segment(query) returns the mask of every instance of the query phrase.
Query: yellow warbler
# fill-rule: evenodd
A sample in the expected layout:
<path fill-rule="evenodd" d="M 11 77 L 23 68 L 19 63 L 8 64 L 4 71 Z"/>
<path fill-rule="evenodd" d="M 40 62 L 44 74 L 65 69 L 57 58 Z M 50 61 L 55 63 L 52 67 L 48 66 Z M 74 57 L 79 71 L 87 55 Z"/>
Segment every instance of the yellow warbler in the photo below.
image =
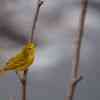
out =
<path fill-rule="evenodd" d="M 33 62 L 35 57 L 36 48 L 36 44 L 34 43 L 28 42 L 22 49 L 15 57 L 13 57 L 7 61 L 8 62 L 4 65 L 5 67 L 1 69 L 0 70 L 0 74 L 3 73 L 10 71 L 23 71 L 27 69 Z"/>

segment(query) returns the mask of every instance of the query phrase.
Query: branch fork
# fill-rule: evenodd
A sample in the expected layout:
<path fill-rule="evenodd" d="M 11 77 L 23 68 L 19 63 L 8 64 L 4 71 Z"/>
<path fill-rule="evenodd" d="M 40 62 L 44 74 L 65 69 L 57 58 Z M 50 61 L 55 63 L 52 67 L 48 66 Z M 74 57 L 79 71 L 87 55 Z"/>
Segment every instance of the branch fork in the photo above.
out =
<path fill-rule="evenodd" d="M 76 85 L 82 80 L 83 80 L 83 76 L 79 76 L 79 77 L 75 79 L 74 77 L 71 81 L 71 84 L 75 86 Z"/>

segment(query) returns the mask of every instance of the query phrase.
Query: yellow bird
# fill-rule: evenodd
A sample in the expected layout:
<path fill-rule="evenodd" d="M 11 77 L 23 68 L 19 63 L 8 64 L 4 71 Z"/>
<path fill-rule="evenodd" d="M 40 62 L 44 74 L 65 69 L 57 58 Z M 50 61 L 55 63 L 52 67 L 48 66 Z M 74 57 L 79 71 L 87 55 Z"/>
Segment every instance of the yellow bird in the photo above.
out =
<path fill-rule="evenodd" d="M 13 57 L 7 61 L 7 62 L 4 66 L 4 68 L 0 69 L 0 74 L 2 74 L 9 71 L 23 71 L 29 68 L 30 65 L 34 62 L 36 50 L 36 44 L 34 43 L 28 42 L 22 49 L 15 57 Z"/>

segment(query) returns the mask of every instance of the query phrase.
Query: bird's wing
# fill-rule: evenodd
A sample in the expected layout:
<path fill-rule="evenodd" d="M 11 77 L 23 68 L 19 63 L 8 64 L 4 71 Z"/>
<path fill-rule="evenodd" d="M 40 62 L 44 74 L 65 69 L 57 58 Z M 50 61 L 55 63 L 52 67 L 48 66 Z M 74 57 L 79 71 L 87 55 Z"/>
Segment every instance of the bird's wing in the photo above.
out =
<path fill-rule="evenodd" d="M 22 55 L 19 54 L 14 57 L 11 58 L 11 60 L 10 58 L 6 64 L 7 68 L 6 66 L 5 69 L 9 70 L 13 69 L 12 70 L 17 68 L 20 67 L 24 66 L 26 64 L 26 60 L 25 59 Z"/>

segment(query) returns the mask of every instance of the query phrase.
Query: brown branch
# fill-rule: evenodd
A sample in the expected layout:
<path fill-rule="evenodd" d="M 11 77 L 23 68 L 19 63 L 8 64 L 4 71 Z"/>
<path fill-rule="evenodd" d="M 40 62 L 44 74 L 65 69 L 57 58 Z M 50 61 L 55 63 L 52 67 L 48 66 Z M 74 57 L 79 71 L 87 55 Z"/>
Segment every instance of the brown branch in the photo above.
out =
<path fill-rule="evenodd" d="M 23 77 L 21 83 L 22 89 L 21 87 L 22 91 L 22 100 L 27 100 L 26 95 L 27 90 L 26 92 L 27 86 L 27 80 L 28 70 L 25 70 L 23 73 Z"/>
<path fill-rule="evenodd" d="M 35 15 L 33 22 L 32 32 L 30 40 L 32 43 L 34 39 L 34 33 L 36 26 L 36 24 L 38 17 L 41 5 L 43 4 L 43 1 L 39 0 L 38 1 Z M 22 86 L 22 100 L 26 100 L 26 94 L 27 82 L 27 78 L 28 70 L 25 70 L 23 73 L 23 78 L 21 82 Z"/>
<path fill-rule="evenodd" d="M 80 77 L 80 65 L 79 67 L 80 59 L 80 51 L 82 39 L 84 30 L 84 26 L 85 20 L 87 9 L 88 4 L 88 0 L 81 0 L 81 12 L 79 24 L 79 28 L 77 34 L 76 32 L 74 39 L 75 37 L 74 44 L 74 51 L 75 49 L 72 61 L 72 79 L 70 81 L 69 89 L 67 98 L 64 99 L 69 100 L 73 100 L 76 88 L 77 85 L 80 81 L 81 80 L 83 79 L 81 75 Z"/>
<path fill-rule="evenodd" d="M 36 9 L 35 16 L 33 20 L 33 24 L 32 29 L 31 39 L 30 39 L 32 43 L 34 39 L 34 33 L 36 25 L 36 23 L 38 19 L 40 9 L 41 5 L 42 7 L 43 1 L 39 0 L 38 1 Z"/>
<path fill-rule="evenodd" d="M 22 100 L 26 100 L 26 90 L 27 86 L 26 88 L 27 84 L 27 79 L 28 69 L 24 71 L 23 71 L 22 75 L 23 75 L 21 78 L 21 74 L 17 71 L 16 70 L 16 75 L 17 75 L 21 84 L 21 87 L 22 91 L 21 89 L 22 93 Z"/>
<path fill-rule="evenodd" d="M 23 73 L 22 77 L 23 75 L 22 79 L 21 76 L 17 71 L 16 73 L 20 81 L 22 88 L 21 86 L 22 92 L 22 99 L 20 100 L 26 100 L 26 94 L 27 90 L 26 92 L 27 88 L 27 81 L 28 69 L 26 69 Z M 43 1 L 39 0 L 38 1 L 36 11 L 35 16 L 33 21 L 32 32 L 30 40 L 32 43 L 34 39 L 34 32 L 36 27 L 36 23 L 39 15 L 40 8 L 43 3 Z"/>

